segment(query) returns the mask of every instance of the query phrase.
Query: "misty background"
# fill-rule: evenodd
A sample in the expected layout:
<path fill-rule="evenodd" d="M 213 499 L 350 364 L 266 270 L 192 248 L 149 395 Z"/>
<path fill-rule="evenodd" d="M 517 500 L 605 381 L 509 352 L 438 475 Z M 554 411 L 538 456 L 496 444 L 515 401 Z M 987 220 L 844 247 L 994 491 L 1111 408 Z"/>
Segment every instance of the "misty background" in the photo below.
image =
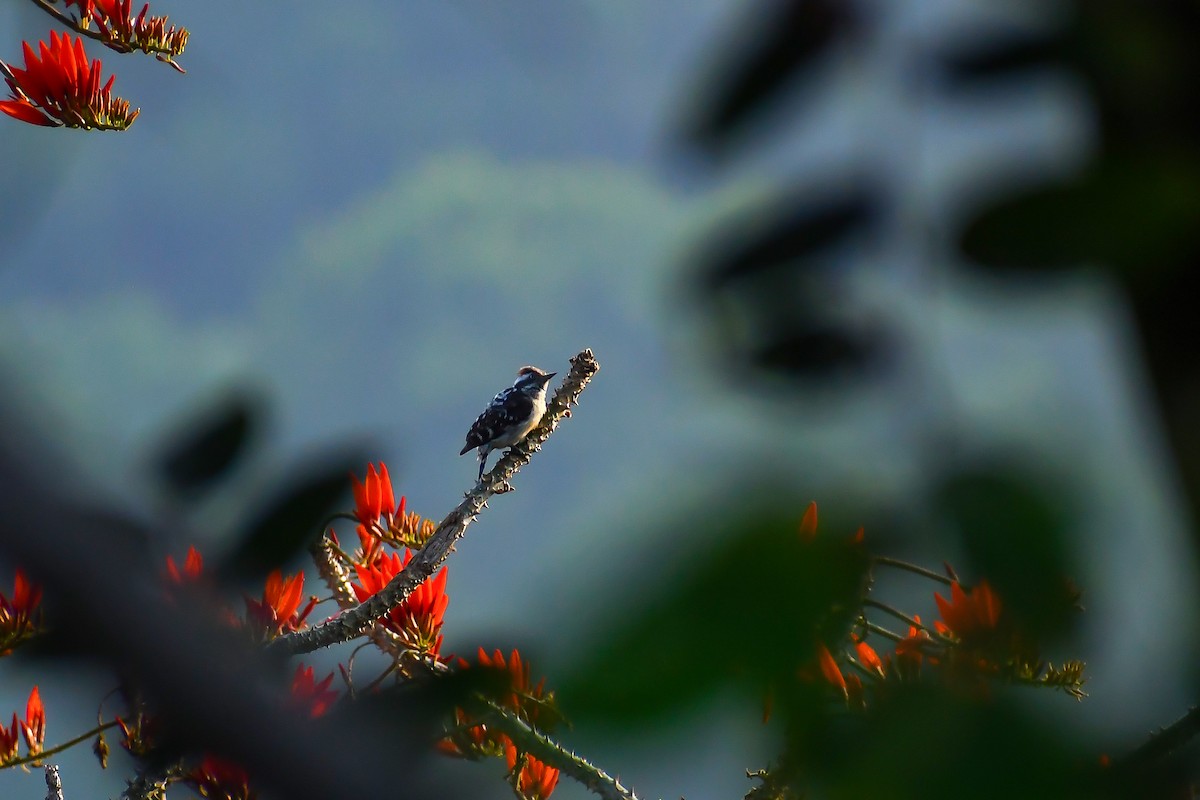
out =
<path fill-rule="evenodd" d="M 523 646 L 550 686 L 597 621 L 693 557 L 698 544 L 673 519 L 731 502 L 731 487 L 759 481 L 781 489 L 775 509 L 800 515 L 810 499 L 845 524 L 885 531 L 892 551 L 934 565 L 961 557 L 937 537 L 935 515 L 920 502 L 937 464 L 998 451 L 1037 465 L 1070 513 L 1072 563 L 1088 611 L 1064 656 L 1087 660 L 1089 699 L 1043 698 L 1052 715 L 1095 738 L 1097 751 L 1129 747 L 1188 707 L 1196 636 L 1194 558 L 1182 491 L 1167 455 L 1124 293 L 1099 265 L 1016 283 L 973 272 L 943 238 L 979 204 L 978 191 L 1079 171 L 1097 149 L 1097 119 L 1086 85 L 1068 69 L 1039 69 L 969 94 L 948 93 L 922 57 L 948 43 L 986 41 L 1065 24 L 1037 4 L 920 0 L 861 3 L 868 32 L 823 60 L 811 80 L 790 90 L 770 129 L 732 161 L 707 162 L 676 135 L 716 54 L 738 36 L 738 4 L 727 0 L 492 3 L 192 4 L 159 0 L 152 8 L 192 31 L 181 75 L 148 59 L 87 47 L 143 116 L 123 135 L 37 129 L 4 119 L 0 240 L 0 370 L 31 425 L 70 467 L 60 479 L 150 517 L 160 515 L 146 458 L 178 423 L 233 387 L 254 391 L 270 410 L 262 448 L 229 493 L 244 502 L 303 455 L 339 440 L 369 441 L 413 511 L 439 520 L 473 483 L 474 458 L 456 456 L 472 419 L 524 363 L 565 373 L 569 356 L 589 346 L 603 367 L 574 415 L 472 528 L 450 562 L 446 650 Z M 800 186 L 868 168 L 887 180 L 895 212 L 869 238 L 828 252 L 829 306 L 881 333 L 884 366 L 803 385 L 773 379 L 719 346 L 744 323 L 696 297 L 709 232 L 726 220 L 752 219 L 782 181 Z M 648 797 L 740 797 L 773 750 L 754 699 L 722 695 L 676 718 L 621 733 L 578 723 L 563 740 Z M 95 702 L 112 686 L 7 660 L 0 664 L 0 714 L 23 706 L 30 682 L 41 682 L 51 745 L 91 726 Z M 113 765 L 101 774 L 85 745 L 60 758 L 67 797 L 118 792 L 130 765 L 114 742 Z M 215 556 L 238 504 L 215 501 L 178 527 L 178 540 L 158 544 L 178 559 L 190 543 Z M 46 38 L 51 20 L 26 2 L 0 5 L 0 59 L 17 61 L 21 39 Z M 41 797 L 41 778 L 2 772 L 4 797 Z M 566 778 L 556 791 L 569 800 L 587 793 Z M 924 587 L 909 606 L 934 613 Z"/>

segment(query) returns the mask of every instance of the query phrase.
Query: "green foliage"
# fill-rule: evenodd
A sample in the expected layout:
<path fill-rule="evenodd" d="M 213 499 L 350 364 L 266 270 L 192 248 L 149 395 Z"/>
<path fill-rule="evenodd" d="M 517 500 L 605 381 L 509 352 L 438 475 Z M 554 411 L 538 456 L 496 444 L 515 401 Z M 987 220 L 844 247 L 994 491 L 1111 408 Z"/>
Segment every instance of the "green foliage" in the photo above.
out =
<path fill-rule="evenodd" d="M 818 641 L 833 641 L 846 635 L 865 589 L 867 561 L 863 549 L 845 538 L 821 533 L 814 542 L 803 542 L 798 533 L 799 514 L 746 516 L 729 510 L 700 520 L 682 519 L 666 524 L 686 561 L 675 575 L 663 575 L 649 595 L 629 596 L 626 608 L 615 608 L 607 630 L 598 631 L 591 647 L 570 672 L 557 681 L 564 708 L 572 718 L 627 725 L 636 720 L 662 719 L 725 689 L 740 689 L 750 702 L 764 702 L 769 691 L 788 700 L 798 669 L 807 666 L 818 681 L 813 650 Z M 736 502 L 713 504 L 726 509 L 746 507 Z"/>
<path fill-rule="evenodd" d="M 1061 497 L 1052 495 L 1028 470 L 1020 471 L 1010 467 L 995 468 L 957 474 L 944 484 L 938 499 L 959 533 L 970 563 L 970 574 L 989 580 L 1005 603 L 1005 611 L 1013 616 L 1018 629 L 1039 639 L 1063 635 L 1074 618 L 1079 595 L 1071 580 L 1074 573 L 1067 546 L 1069 515 Z"/>

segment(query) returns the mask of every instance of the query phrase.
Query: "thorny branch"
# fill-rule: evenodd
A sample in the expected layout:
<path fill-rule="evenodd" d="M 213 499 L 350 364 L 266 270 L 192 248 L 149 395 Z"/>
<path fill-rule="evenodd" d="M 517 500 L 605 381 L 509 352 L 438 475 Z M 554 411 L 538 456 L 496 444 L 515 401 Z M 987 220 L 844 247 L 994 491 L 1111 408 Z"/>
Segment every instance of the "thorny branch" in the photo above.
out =
<path fill-rule="evenodd" d="M 507 734 L 518 748 L 579 782 L 586 788 L 606 800 L 638 800 L 635 793 L 621 784 L 619 779 L 611 776 L 585 759 L 564 747 L 497 704 L 485 700 L 491 725 Z"/>
<path fill-rule="evenodd" d="M 1193 706 L 1187 713 L 1170 725 L 1156 732 L 1145 742 L 1117 763 L 1125 767 L 1144 766 L 1170 754 L 1200 734 L 1200 706 Z"/>
<path fill-rule="evenodd" d="M 571 359 L 571 370 L 555 393 L 540 424 L 523 442 L 512 448 L 442 521 L 434 533 L 401 573 L 397 575 L 380 591 L 362 603 L 313 628 L 279 637 L 268 647 L 291 655 L 307 653 L 357 638 L 368 631 L 373 622 L 404 601 L 443 564 L 456 544 L 493 495 L 511 491 L 509 480 L 528 462 L 564 418 L 570 414 L 570 406 L 577 404 L 580 394 L 600 367 L 589 348 Z"/>

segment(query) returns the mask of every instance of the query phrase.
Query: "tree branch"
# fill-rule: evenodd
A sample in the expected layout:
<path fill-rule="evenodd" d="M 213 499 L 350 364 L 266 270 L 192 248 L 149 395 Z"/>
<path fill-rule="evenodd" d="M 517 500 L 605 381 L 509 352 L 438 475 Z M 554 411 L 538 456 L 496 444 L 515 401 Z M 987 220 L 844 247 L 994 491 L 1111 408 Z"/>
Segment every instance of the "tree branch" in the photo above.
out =
<path fill-rule="evenodd" d="M 577 754 L 567 749 L 505 709 L 489 700 L 483 700 L 487 707 L 489 722 L 509 736 L 520 751 L 525 752 L 577 781 L 594 793 L 607 800 L 638 800 L 636 793 L 622 785 L 619 781 Z"/>
<path fill-rule="evenodd" d="M 555 393 L 539 426 L 523 441 L 509 450 L 494 467 L 441 522 L 434 533 L 401 573 L 397 575 L 380 591 L 362 603 L 315 627 L 276 638 L 267 648 L 292 655 L 306 653 L 354 639 L 364 634 L 373 622 L 404 601 L 444 563 L 456 544 L 493 495 L 511 491 L 509 480 L 528 462 L 564 418 L 570 415 L 570 406 L 577 404 L 579 396 L 600 367 L 590 350 L 586 349 L 571 359 L 571 370 Z"/>
<path fill-rule="evenodd" d="M 92 39 L 120 52 L 130 52 L 132 48 L 126 46 L 122 49 L 120 43 L 115 43 L 105 38 L 102 34 L 83 25 L 82 21 L 76 19 L 58 9 L 47 0 L 31 0 L 35 5 L 55 19 L 61 24 L 82 36 Z"/>
<path fill-rule="evenodd" d="M 118 725 L 116 721 L 99 724 L 94 728 L 63 743 L 27 756 L 5 762 L 3 769 L 20 766 L 31 765 L 39 766 L 47 757 L 56 755 L 101 733 Z"/>
<path fill-rule="evenodd" d="M 1183 716 L 1167 727 L 1163 728 L 1151 735 L 1149 739 L 1118 762 L 1124 767 L 1143 766 L 1170 754 L 1193 738 L 1200 734 L 1200 706 L 1194 706 Z"/>

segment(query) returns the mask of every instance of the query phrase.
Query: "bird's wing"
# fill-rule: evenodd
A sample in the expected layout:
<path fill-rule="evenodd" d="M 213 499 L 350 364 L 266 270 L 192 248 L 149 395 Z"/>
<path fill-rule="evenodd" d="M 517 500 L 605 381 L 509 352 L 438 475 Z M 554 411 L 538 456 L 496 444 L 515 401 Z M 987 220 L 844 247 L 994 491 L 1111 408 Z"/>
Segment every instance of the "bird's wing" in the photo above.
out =
<path fill-rule="evenodd" d="M 515 423 L 529 418 L 533 411 L 533 399 L 526 393 L 509 389 L 497 395 L 488 409 L 480 415 L 471 427 L 466 437 L 466 443 L 460 455 L 494 440 Z"/>

